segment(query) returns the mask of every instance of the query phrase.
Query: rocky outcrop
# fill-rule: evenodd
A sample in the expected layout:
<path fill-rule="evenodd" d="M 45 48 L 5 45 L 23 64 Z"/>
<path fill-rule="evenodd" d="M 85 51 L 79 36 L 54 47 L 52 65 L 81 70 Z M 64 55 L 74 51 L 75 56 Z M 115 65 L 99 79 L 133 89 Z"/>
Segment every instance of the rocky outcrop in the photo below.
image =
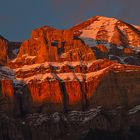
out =
<path fill-rule="evenodd" d="M 5 140 L 18 140 L 55 139 L 85 139 L 92 135 L 92 132 L 98 132 L 97 129 L 102 132 L 97 135 L 103 134 L 107 131 L 110 135 L 121 135 L 125 140 L 129 136 L 131 127 L 135 125 L 140 127 L 138 118 L 140 89 L 139 87 L 140 79 L 140 66 L 130 66 L 133 65 L 140 65 L 140 59 L 139 55 L 140 47 L 140 33 L 137 27 L 128 24 L 113 18 L 99 17 L 94 17 L 81 24 L 66 30 L 60 30 L 46 26 L 33 30 L 32 34 L 29 40 L 25 40 L 22 44 L 17 42 L 10 42 L 0 36 L 0 65 L 0 135 L 0 139 Z"/>
<path fill-rule="evenodd" d="M 13 116 L 14 112 L 13 114 L 14 110 L 14 103 L 15 101 L 14 88 L 11 81 L 7 79 L 8 80 L 1 80 L 0 83 L 0 95 L 3 99 L 2 103 L 1 104 L 1 111 L 3 111 L 7 114 L 11 116 Z"/>
<path fill-rule="evenodd" d="M 88 43 L 93 40 L 97 41 L 101 41 L 108 42 L 112 44 L 114 44 L 118 46 L 136 46 L 136 47 L 140 46 L 140 40 L 139 42 L 140 33 L 138 29 L 134 26 L 126 23 L 122 21 L 118 20 L 114 18 L 110 18 L 101 16 L 96 16 L 92 18 L 91 18 L 84 22 L 73 27 L 72 28 L 72 29 L 75 33 L 75 35 L 80 37 L 81 38 L 85 39 L 89 39 L 89 42 L 86 43 Z M 94 41 L 92 44 L 95 43 Z"/>
<path fill-rule="evenodd" d="M 91 18 L 84 22 L 73 27 L 72 29 L 76 37 L 82 39 L 86 45 L 90 46 L 94 51 L 96 55 L 96 58 L 107 58 L 112 60 L 112 54 L 114 59 L 120 63 L 124 64 L 136 65 L 140 65 L 140 60 L 137 56 L 136 54 L 140 51 L 140 42 L 139 40 L 140 36 L 140 32 L 137 26 L 131 25 L 124 22 L 116 19 L 114 18 L 110 18 L 99 16 L 98 16 Z M 125 58 L 130 56 L 133 57 L 133 62 L 131 61 L 124 61 Z M 107 54 L 104 52 L 103 51 L 103 47 L 104 45 L 104 50 L 105 52 L 105 48 L 107 49 L 106 52 L 108 52 Z M 102 49 L 101 47 L 102 45 Z"/>
<path fill-rule="evenodd" d="M 8 48 L 8 56 L 10 60 L 12 60 L 16 58 L 18 54 L 19 50 L 20 47 L 22 43 L 20 42 L 9 42 L 8 45 L 9 43 Z"/>
<path fill-rule="evenodd" d="M 114 106 L 125 106 L 129 108 L 134 106 L 135 105 L 139 104 L 139 97 L 138 99 L 139 93 L 139 82 L 140 78 L 138 75 L 140 74 L 139 71 L 129 71 L 129 70 L 126 72 L 111 72 L 107 75 L 101 80 L 99 85 L 94 93 L 94 94 L 92 102 L 96 101 L 95 102 L 94 104 L 95 104 L 98 106 L 103 106 L 107 108 L 114 108 Z M 109 97 L 111 100 L 108 102 Z M 130 87 L 132 88 L 129 88 Z"/>
<path fill-rule="evenodd" d="M 7 64 L 8 60 L 8 56 L 7 52 L 8 46 L 8 41 L 4 38 L 1 36 L 0 37 L 0 65 L 4 65 Z"/>
<path fill-rule="evenodd" d="M 138 65 L 138 51 L 128 46 L 130 44 L 138 47 L 140 43 L 136 44 L 136 40 L 139 36 L 139 33 L 135 27 L 122 22 L 118 20 L 102 17 L 97 17 L 89 19 L 88 21 L 67 30 L 60 30 L 46 26 L 33 30 L 30 39 L 23 42 L 19 48 L 20 43 L 8 42 L 8 47 L 4 54 L 9 58 L 8 66 L 13 70 L 13 74 L 9 76 L 9 72 L 2 70 L 1 78 L 2 88 L 4 91 L 2 95 L 13 99 L 13 106 L 21 106 L 17 109 L 20 115 L 29 112 L 37 112 L 35 111 L 43 112 L 66 111 L 74 109 L 81 110 L 85 110 L 93 106 L 93 102 L 95 106 L 101 105 L 108 108 L 113 105 L 116 106 L 119 104 L 124 103 L 124 87 L 125 87 L 133 93 L 138 95 L 139 90 L 137 80 L 134 79 L 139 79 L 139 67 L 132 67 L 118 64 L 117 62 Z M 131 91 L 132 84 L 123 84 L 130 78 L 137 90 Z M 102 96 L 105 88 L 108 96 Z M 113 100 L 109 104 L 107 101 L 110 96 Z M 118 82 L 116 87 L 114 82 L 116 82 L 121 80 L 122 84 Z M 127 39 L 122 31 L 128 35 Z M 136 105 L 135 100 L 136 96 L 132 97 Z M 129 73 L 134 75 L 134 77 L 130 77 Z M 14 49 L 15 55 L 11 55 Z M 8 86 L 8 88 L 4 88 L 4 84 Z M 25 109 L 29 104 L 29 110 Z M 103 60 L 96 60 L 96 58 L 100 58 Z M 133 34 L 136 38 L 131 38 Z M 115 67 L 120 67 L 117 71 Z M 89 46 L 94 44 L 95 42 L 95 46 Z M 129 104 L 133 106 L 133 102 Z M 94 25 L 96 28 L 94 31 Z M 3 82 L 7 80 L 7 83 Z M 105 24 L 107 21 L 108 25 Z M 127 90 L 126 95 L 128 96 Z M 114 61 L 107 60 L 109 59 Z"/>
<path fill-rule="evenodd" d="M 2 66 L 6 65 L 13 59 L 17 56 L 18 51 L 21 44 L 20 42 L 10 42 L 6 39 L 4 37 L 0 36 L 0 65 Z"/>
<path fill-rule="evenodd" d="M 118 106 L 125 106 L 132 107 L 140 102 L 138 97 L 140 89 L 139 88 L 139 80 L 140 68 L 138 67 L 123 65 L 113 62 L 106 60 L 98 60 L 97 62 L 93 61 L 94 62 L 84 65 L 78 65 L 74 67 L 69 69 L 71 71 L 68 73 L 67 72 L 61 73 L 63 67 L 64 66 L 59 67 L 60 71 L 55 67 L 58 71 L 50 69 L 50 72 L 45 71 L 45 74 L 40 71 L 36 71 L 37 67 L 34 67 L 34 73 L 31 66 L 32 73 L 29 68 L 27 69 L 30 75 L 24 75 L 24 68 L 17 70 L 17 77 L 15 77 L 19 82 L 24 81 L 19 85 L 16 83 L 11 85 L 9 81 L 1 81 L 5 84 L 10 84 L 10 88 L 4 88 L 7 86 L 2 85 L 3 95 L 10 98 L 11 96 L 14 101 L 13 104 L 19 106 L 18 110 L 18 114 L 22 114 L 30 112 L 42 112 L 44 113 L 49 112 L 62 111 L 66 112 L 73 109 L 80 110 L 86 110 L 92 107 L 101 106 L 108 109 L 111 109 Z M 108 100 L 110 98 L 112 99 L 109 103 Z M 43 72 L 45 70 L 45 66 L 44 68 Z M 79 66 L 79 70 L 77 69 Z M 26 108 L 28 105 L 28 109 Z M 126 81 L 129 80 L 129 82 Z"/>
<path fill-rule="evenodd" d="M 132 49 L 128 48 L 124 48 L 123 50 L 124 54 L 129 55 L 134 55 L 134 51 Z"/>
<path fill-rule="evenodd" d="M 50 139 L 54 140 L 63 139 L 61 140 L 69 139 L 73 139 L 75 140 L 82 139 L 86 140 L 95 138 L 95 140 L 104 139 L 102 138 L 112 140 L 115 138 L 116 140 L 120 140 L 121 139 L 126 140 L 139 139 L 140 137 L 139 133 L 140 131 L 139 122 L 140 124 L 139 117 L 139 107 L 137 106 L 135 107 L 130 109 L 122 108 L 113 108 L 115 109 L 109 111 L 102 108 L 92 108 L 91 110 L 82 112 L 83 111 L 71 111 L 67 114 L 60 113 L 56 112 L 52 114 L 41 114 L 39 113 L 31 114 L 22 119 L 17 119 L 19 120 L 12 119 L 6 116 L 1 113 L 0 116 L 0 136 L 2 140 L 8 139 L 13 140 L 11 139 L 18 140 L 39 140 L 37 139 L 43 140 Z M 135 110 L 135 113 L 131 112 Z"/>
<path fill-rule="evenodd" d="M 10 64 L 11 66 L 20 67 L 18 66 L 33 64 L 38 63 L 42 63 L 47 61 L 50 62 L 54 62 L 73 61 L 79 61 L 81 60 L 86 61 L 93 60 L 95 59 L 94 52 L 88 47 L 80 40 L 74 38 L 73 31 L 69 30 L 58 30 L 48 27 L 45 26 L 45 27 L 40 28 L 33 31 L 30 39 L 23 42 L 23 43 L 20 48 L 17 58 L 12 62 Z"/>

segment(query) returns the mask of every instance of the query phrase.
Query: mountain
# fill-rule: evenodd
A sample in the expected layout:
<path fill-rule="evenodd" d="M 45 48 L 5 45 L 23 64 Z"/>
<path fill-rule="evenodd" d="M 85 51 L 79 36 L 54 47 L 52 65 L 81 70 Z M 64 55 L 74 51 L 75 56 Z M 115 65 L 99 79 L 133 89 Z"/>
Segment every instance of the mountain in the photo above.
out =
<path fill-rule="evenodd" d="M 79 32 L 79 36 L 87 41 L 86 39 L 91 39 L 96 40 L 92 43 L 97 43 L 99 42 L 95 42 L 99 40 L 106 42 L 117 45 L 118 46 L 130 46 L 135 48 L 135 47 L 139 48 L 140 46 L 140 40 L 139 42 L 140 33 L 139 28 L 133 25 L 128 24 L 122 21 L 118 20 L 114 18 L 110 18 L 99 16 L 95 16 L 97 17 L 90 18 L 90 19 L 86 21 L 81 24 L 77 25 L 71 28 L 75 31 L 75 35 L 78 31 Z M 91 47 L 96 45 L 98 44 L 90 44 Z"/>
<path fill-rule="evenodd" d="M 56 29 L 48 26 L 44 26 L 33 30 L 30 38 L 21 43 L 19 42 L 11 42 L 0 36 L 0 65 L 0 109 L 2 113 L 0 115 L 1 119 L 0 124 L 0 138 L 3 140 L 15 140 L 19 139 L 34 140 L 38 139 L 42 140 L 47 139 L 85 139 L 93 136 L 94 131 L 99 133 L 98 137 L 101 133 L 114 136 L 117 134 L 126 139 L 129 135 L 140 138 L 138 134 L 133 133 L 133 128 L 135 127 L 139 133 L 140 124 L 139 120 L 140 84 L 140 33 L 139 26 L 129 24 L 119 20 L 100 16 L 96 16 L 88 20 L 69 29 L 63 30 Z"/>
<path fill-rule="evenodd" d="M 109 18 L 100 16 L 96 16 L 96 17 L 91 18 L 81 24 L 74 26 L 72 29 L 77 37 L 82 39 L 85 43 L 86 44 L 94 49 L 98 58 L 100 58 L 105 57 L 105 53 L 107 53 L 107 57 L 112 60 L 116 60 L 124 64 L 124 63 L 129 64 L 140 65 L 139 55 L 140 49 L 140 39 L 139 41 L 140 35 L 140 30 L 139 26 L 132 25 L 116 19 L 114 18 Z M 106 52 L 102 53 L 100 52 L 100 48 L 102 48 L 104 47 L 107 49 Z M 99 48 L 96 46 L 100 46 Z"/>

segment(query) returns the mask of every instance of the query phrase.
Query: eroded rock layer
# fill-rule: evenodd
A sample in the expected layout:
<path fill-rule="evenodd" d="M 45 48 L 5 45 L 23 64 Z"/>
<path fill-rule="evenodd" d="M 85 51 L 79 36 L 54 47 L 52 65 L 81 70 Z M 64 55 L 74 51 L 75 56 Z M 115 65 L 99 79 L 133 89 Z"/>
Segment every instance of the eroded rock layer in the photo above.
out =
<path fill-rule="evenodd" d="M 18 139 L 22 140 L 51 139 L 72 139 L 89 138 L 89 136 L 93 135 L 93 129 L 100 129 L 104 131 L 109 130 L 109 133 L 114 135 L 118 134 L 120 130 L 128 135 L 131 125 L 139 125 L 138 117 L 140 96 L 140 67 L 137 65 L 140 65 L 140 32 L 138 26 L 130 25 L 114 18 L 101 17 L 94 17 L 81 24 L 77 25 L 70 29 L 64 30 L 60 30 L 46 26 L 33 30 L 31 37 L 22 43 L 9 41 L 0 36 L 0 111 L 13 118 L 18 118 L 16 123 L 14 119 L 10 119 L 0 114 L 2 121 L 0 121 L 0 139 L 5 140 L 9 140 Z M 132 120 L 126 126 L 123 122 L 129 120 L 128 119 Z M 52 133 L 53 128 L 57 132 Z M 39 129 L 35 129 L 37 125 Z M 7 121 L 11 122 L 6 124 Z M 114 130 L 115 134 L 111 131 Z M 89 131 L 89 127 L 92 129 Z M 3 125 L 5 126 L 3 130 Z"/>

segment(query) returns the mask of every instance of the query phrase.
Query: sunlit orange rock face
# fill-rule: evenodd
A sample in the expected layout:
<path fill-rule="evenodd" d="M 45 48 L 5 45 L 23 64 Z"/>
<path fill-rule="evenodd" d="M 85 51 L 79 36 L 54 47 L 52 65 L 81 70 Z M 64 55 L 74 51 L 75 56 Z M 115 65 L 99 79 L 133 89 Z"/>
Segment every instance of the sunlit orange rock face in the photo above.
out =
<path fill-rule="evenodd" d="M 99 82 L 99 80 L 104 74 L 101 69 L 105 69 L 111 65 L 115 64 L 115 62 L 106 60 L 100 60 L 98 61 L 92 61 L 88 63 L 90 64 L 83 63 L 82 65 L 78 62 L 79 63 L 74 62 L 70 66 L 69 62 L 68 64 L 58 63 L 54 64 L 54 63 L 51 64 L 51 68 L 49 68 L 49 71 L 46 63 L 43 67 L 42 64 L 41 64 L 34 68 L 32 66 L 31 70 L 28 66 L 28 71 L 29 75 L 26 74 L 25 71 L 24 67 L 20 68 L 18 68 L 16 72 L 16 76 L 18 80 L 22 80 L 23 79 L 27 84 L 28 90 L 31 96 L 34 105 L 38 106 L 45 104 L 58 104 L 60 110 L 66 109 L 67 110 L 71 109 L 76 106 L 77 109 L 81 109 L 88 105 L 88 100 L 91 98 L 92 94 Z M 95 75 L 97 71 L 97 77 L 94 78 L 94 73 Z M 55 67 L 55 70 L 52 70 L 52 67 Z M 98 71 L 102 72 L 99 72 L 100 75 L 98 77 Z M 42 71 L 39 69 L 37 68 L 40 68 L 44 70 Z"/>
<path fill-rule="evenodd" d="M 25 77 L 20 73 L 24 72 L 24 68 L 18 69 L 17 74 L 17 79 L 19 80 L 23 79 L 27 86 L 29 94 L 31 95 L 32 101 L 32 106 L 35 106 L 35 108 L 40 108 L 40 111 L 48 111 L 51 107 L 51 111 L 54 110 L 64 111 L 73 109 L 84 110 L 89 108 L 93 106 L 103 106 L 109 108 L 115 107 L 122 103 L 122 105 L 125 105 L 125 100 L 124 93 L 126 97 L 128 95 L 127 90 L 130 94 L 129 95 L 128 106 L 138 103 L 137 96 L 139 93 L 139 81 L 140 77 L 139 74 L 140 68 L 133 66 L 121 65 L 115 62 L 107 60 L 99 60 L 88 63 L 86 69 L 83 63 L 83 66 L 78 65 L 74 67 L 67 72 L 59 73 L 59 68 L 62 71 L 63 66 L 58 68 L 55 66 L 58 71 L 57 73 L 51 70 L 52 74 L 46 72 L 45 74 L 39 73 L 35 70 L 38 68 L 32 69 L 27 69 L 30 74 L 32 70 L 32 75 L 29 77 Z M 108 98 L 112 98 L 112 101 L 108 102 Z M 133 82 L 127 82 L 127 78 L 128 79 Z M 79 67 L 79 69 L 76 73 L 77 67 Z M 23 94 L 27 94 L 24 91 Z M 128 89 L 125 91 L 123 90 Z"/>
<path fill-rule="evenodd" d="M 38 81 L 33 81 L 27 85 L 29 86 L 28 87 L 32 96 L 33 101 L 37 103 L 42 103 L 44 100 L 44 102 L 47 101 L 51 103 L 61 104 L 62 102 L 62 97 L 61 90 L 59 86 L 59 82 L 55 80 L 50 82 L 48 81 L 39 83 Z"/>
<path fill-rule="evenodd" d="M 79 25 L 73 27 L 73 28 L 65 30 L 60 30 L 46 26 L 33 30 L 29 40 L 25 40 L 22 44 L 17 42 L 9 42 L 1 38 L 0 41 L 0 48 L 3 50 L 0 54 L 0 64 L 3 65 L 0 70 L 1 95 L 11 101 L 11 105 L 12 109 L 16 109 L 19 115 L 24 115 L 31 112 L 51 112 L 58 111 L 81 110 L 87 110 L 90 108 L 98 106 L 102 106 L 106 108 L 112 108 L 121 105 L 130 107 L 139 103 L 138 97 L 140 92 L 139 84 L 140 74 L 140 67 L 127 65 L 125 64 L 139 65 L 140 63 L 139 55 L 140 37 L 138 29 L 132 26 L 118 20 L 104 17 L 94 17 Z M 9 104 L 7 110 L 11 109 Z"/>
<path fill-rule="evenodd" d="M 9 65 L 17 67 L 22 65 L 29 64 L 42 63 L 48 61 L 48 62 L 52 62 L 75 61 L 84 60 L 86 61 L 95 59 L 95 57 L 93 51 L 82 42 L 81 40 L 74 38 L 73 31 L 69 30 L 59 30 L 46 26 L 42 27 L 33 31 L 30 39 L 23 42 L 23 43 L 21 46 L 15 62 Z"/>
<path fill-rule="evenodd" d="M 93 17 L 84 22 L 73 27 L 72 28 L 75 34 L 76 35 L 80 36 L 82 38 L 92 39 L 100 41 L 102 41 L 117 45 L 128 46 L 140 46 L 140 41 L 139 39 L 140 35 L 139 28 L 135 26 L 124 22 L 114 18 L 110 18 L 101 16 L 97 16 Z"/>
<path fill-rule="evenodd" d="M 6 39 L 4 37 L 0 36 L 0 65 L 5 66 L 3 65 L 7 65 L 10 61 L 11 58 L 11 60 L 15 58 L 18 52 L 18 50 L 21 44 L 20 42 L 10 42 Z"/>
<path fill-rule="evenodd" d="M 14 95 L 14 90 L 12 84 L 10 80 L 2 80 L 1 83 L 2 90 L 2 94 L 3 96 L 7 96 L 11 98 L 11 100 Z"/>
<path fill-rule="evenodd" d="M 8 61 L 8 56 L 7 52 L 8 46 L 8 41 L 1 36 L 0 37 L 0 65 L 5 65 Z"/>
<path fill-rule="evenodd" d="M 134 55 L 134 51 L 132 49 L 128 48 L 124 48 L 123 50 L 124 54 L 129 55 Z"/>
<path fill-rule="evenodd" d="M 103 45 L 97 45 L 96 48 L 97 48 L 102 52 L 108 52 L 108 49 Z"/>
<path fill-rule="evenodd" d="M 9 80 L 1 80 L 0 83 L 0 97 L 3 97 L 1 109 L 5 111 L 6 112 L 8 112 L 8 114 L 12 115 L 14 111 L 14 103 L 15 101 L 14 88 L 11 81 Z"/>

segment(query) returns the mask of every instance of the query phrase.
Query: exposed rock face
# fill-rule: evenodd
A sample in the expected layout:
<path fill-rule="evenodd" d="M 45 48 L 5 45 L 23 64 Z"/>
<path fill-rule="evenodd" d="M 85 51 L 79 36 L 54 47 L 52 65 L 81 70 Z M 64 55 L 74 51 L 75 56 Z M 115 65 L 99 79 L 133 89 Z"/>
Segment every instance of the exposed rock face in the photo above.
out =
<path fill-rule="evenodd" d="M 9 84 L 9 81 L 3 82 L 2 87 L 3 95 L 7 97 L 12 96 L 13 100 L 16 96 L 16 99 L 13 104 L 15 105 L 20 103 L 17 102 L 18 94 L 21 94 L 19 98 L 21 99 L 20 104 L 22 104 L 19 110 L 20 113 L 27 112 L 43 112 L 66 111 L 75 109 L 78 110 L 86 110 L 91 107 L 95 106 L 102 106 L 105 108 L 109 109 L 114 107 L 127 105 L 129 107 L 139 104 L 139 97 L 138 99 L 140 88 L 139 90 L 140 68 L 138 67 L 130 66 L 117 64 L 117 63 L 106 60 L 98 60 L 85 65 L 77 65 L 73 66 L 73 65 L 68 66 L 74 68 L 68 72 L 61 69 L 66 67 L 60 66 L 58 64 L 50 66 L 55 68 L 58 71 L 53 70 L 47 71 L 47 66 L 41 64 L 33 68 L 33 67 L 24 68 L 17 69 L 15 78 L 19 81 L 25 81 L 21 84 L 21 88 L 17 86 L 17 89 L 15 89 L 14 84 L 6 89 L 4 84 Z M 37 71 L 38 67 L 39 69 L 41 65 L 44 73 L 43 74 L 41 69 L 41 71 Z M 25 70 L 29 72 L 29 76 L 24 74 Z M 112 98 L 111 102 L 108 102 L 108 98 Z M 29 105 L 28 110 L 24 107 Z M 13 93 L 13 87 L 15 91 L 15 96 Z M 127 80 L 130 81 L 132 82 L 127 82 Z"/>
<path fill-rule="evenodd" d="M 75 34 L 80 35 L 80 38 L 89 39 L 97 40 L 112 43 L 110 44 L 114 44 L 118 46 L 135 46 L 139 47 L 140 45 L 139 36 L 140 38 L 140 33 L 138 29 L 134 26 L 126 23 L 122 21 L 118 20 L 114 18 L 110 18 L 99 16 L 95 16 L 97 17 L 90 18 L 90 19 L 86 21 L 81 24 L 75 26 L 71 29 L 75 31 Z"/>
<path fill-rule="evenodd" d="M 17 55 L 19 51 L 19 49 L 22 43 L 20 42 L 9 42 L 8 49 L 8 56 L 10 60 L 12 60 L 17 57 Z"/>
<path fill-rule="evenodd" d="M 106 46 L 102 45 L 97 45 L 96 48 L 100 50 L 100 51 L 105 53 L 108 52 L 108 48 L 107 50 Z"/>
<path fill-rule="evenodd" d="M 127 72 L 121 71 L 123 72 L 111 72 L 103 78 L 100 82 L 99 87 L 98 86 L 94 94 L 94 96 L 92 102 L 96 101 L 95 102 L 95 103 L 97 106 L 99 105 L 103 106 L 107 108 L 114 108 L 114 106 L 126 106 L 129 108 L 135 105 L 139 104 L 139 90 L 140 90 L 139 86 L 140 82 L 139 83 L 140 78 L 138 75 L 140 74 L 139 71 L 131 71 L 127 70 Z M 111 100 L 109 102 L 108 100 L 111 96 Z M 132 88 L 129 88 L 130 87 Z"/>
<path fill-rule="evenodd" d="M 7 47 L 8 49 L 8 41 L 4 38 L 1 36 L 0 37 L 0 65 L 4 65 L 7 64 L 8 60 Z"/>
<path fill-rule="evenodd" d="M 14 59 L 17 55 L 19 48 L 21 44 L 20 42 L 10 42 L 4 38 L 5 37 L 0 36 L 0 65 L 2 65 L 3 66 L 8 64 L 10 60 L 11 58 L 11 60 Z"/>
<path fill-rule="evenodd" d="M 128 60 L 127 64 L 136 65 L 140 65 L 140 60 L 137 56 L 136 54 L 140 51 L 140 39 L 139 41 L 140 35 L 140 31 L 138 27 L 133 25 L 128 24 L 122 21 L 112 18 L 98 16 L 91 18 L 81 24 L 75 26 L 71 29 L 74 31 L 75 36 L 76 36 L 84 41 L 85 44 L 93 48 L 94 51 L 95 49 L 96 57 L 99 58 L 107 58 L 107 55 L 106 55 L 99 48 L 99 46 L 105 46 L 108 50 L 108 56 L 110 56 L 114 55 L 120 58 L 119 59 L 115 59 L 120 63 L 126 63 L 126 61 L 124 61 L 125 57 L 129 57 L 126 55 L 132 56 L 134 61 L 133 62 L 129 62 Z M 129 53 L 128 55 L 128 51 L 129 49 Z M 112 57 L 108 57 L 109 59 Z"/>
<path fill-rule="evenodd" d="M 124 54 L 129 55 L 133 55 L 134 53 L 134 51 L 132 49 L 128 48 L 124 48 L 123 50 Z"/>
<path fill-rule="evenodd" d="M 88 111 L 83 112 L 81 111 L 72 111 L 70 112 L 66 115 L 62 113 L 57 112 L 50 115 L 46 114 L 41 114 L 37 113 L 35 114 L 31 114 L 27 116 L 23 119 L 21 120 L 17 120 L 11 119 L 4 115 L 0 114 L 0 135 L 2 140 L 8 139 L 13 140 L 11 139 L 18 140 L 43 140 L 50 139 L 57 140 L 59 139 L 64 140 L 68 139 L 68 140 L 72 139 L 76 140 L 81 139 L 91 140 L 94 138 L 95 140 L 106 139 L 113 140 L 114 138 L 117 140 L 123 139 L 124 140 L 131 140 L 136 139 L 136 140 L 140 138 L 138 124 L 140 123 L 139 118 L 139 107 L 137 106 L 135 107 L 130 109 L 122 108 L 114 108 L 114 110 L 110 110 L 110 111 L 102 109 L 103 108 L 95 108 Z"/>
<path fill-rule="evenodd" d="M 140 82 L 140 67 L 135 65 L 140 65 L 140 32 L 138 27 L 128 24 L 113 18 L 99 17 L 94 17 L 81 24 L 66 30 L 60 30 L 46 26 L 33 30 L 32 34 L 29 40 L 25 40 L 22 44 L 17 42 L 10 42 L 0 36 L 0 64 L 0 109 L 9 116 L 14 118 L 18 118 L 18 122 L 16 122 L 12 119 L 2 116 L 2 121 L 0 121 L 0 129 L 4 131 L 0 131 L 0 139 L 7 140 L 20 139 L 18 140 L 55 139 L 80 139 L 82 133 L 82 138 L 88 138 L 94 129 L 100 129 L 104 131 L 109 130 L 109 133 L 117 132 L 122 130 L 125 134 L 121 135 L 128 135 L 132 124 L 133 125 L 140 126 L 140 125 L 135 122 L 139 122 L 136 115 L 139 110 Z M 127 125 L 122 122 L 129 120 L 132 120 Z M 10 124 L 4 124 L 10 120 Z M 90 127 L 91 129 L 90 133 L 88 133 Z M 8 130 L 9 126 L 12 130 Z M 18 132 L 19 136 L 15 136 Z M 3 130 L 3 125 L 5 126 Z"/>
<path fill-rule="evenodd" d="M 114 19 L 102 17 L 96 17 L 90 19 L 87 21 L 68 30 L 58 30 L 54 28 L 46 26 L 36 29 L 33 31 L 30 39 L 23 42 L 18 52 L 20 44 L 18 43 L 11 43 L 11 46 L 15 46 L 14 49 L 17 49 L 18 53 L 16 59 L 9 61 L 9 66 L 13 69 L 14 81 L 11 77 L 12 87 L 14 91 L 13 97 L 16 97 L 14 104 L 16 104 L 17 95 L 15 93 L 20 92 L 17 86 L 17 92 L 15 92 L 15 81 L 22 82 L 20 91 L 22 91 L 21 93 L 22 107 L 24 104 L 27 93 L 30 94 L 31 103 L 28 111 L 34 111 L 38 110 L 41 112 L 46 112 L 52 110 L 67 111 L 75 108 L 79 110 L 83 110 L 87 109 L 94 104 L 99 105 L 106 107 L 112 106 L 111 104 L 118 105 L 123 97 L 122 92 L 116 87 L 115 87 L 113 82 L 118 78 L 118 82 L 126 78 L 129 79 L 129 73 L 127 77 L 127 71 L 132 71 L 132 75 L 134 72 L 137 75 L 131 78 L 135 86 L 139 84 L 134 82 L 137 77 L 139 80 L 139 73 L 135 72 L 136 70 L 139 72 L 139 67 L 132 67 L 120 65 L 113 61 L 115 60 L 121 63 L 124 56 L 123 63 L 131 64 L 135 64 L 135 55 L 136 50 L 133 50 L 126 46 L 132 43 L 134 47 L 136 42 L 137 41 L 129 37 L 129 40 L 122 40 L 123 37 L 121 36 L 122 29 L 127 35 L 132 36 L 134 33 L 136 37 L 134 39 L 138 37 L 139 33 L 135 27 Z M 100 44 L 92 48 L 88 43 L 92 43 L 97 42 L 97 40 L 105 41 L 109 43 L 115 44 L 111 46 L 107 46 L 107 44 Z M 106 89 L 110 89 L 111 91 L 107 91 L 108 95 L 106 99 L 102 100 L 104 96 L 100 96 L 102 91 L 103 91 L 102 86 Z M 110 104 L 106 105 L 108 97 L 114 96 L 116 100 Z M 118 69 L 118 73 L 113 75 L 111 80 L 107 81 L 109 76 L 116 72 L 114 67 L 121 67 Z M 102 60 L 94 60 L 97 58 L 108 58 L 114 60 L 110 61 L 106 59 Z M 121 89 L 126 85 L 118 83 Z M 103 84 L 106 83 L 112 87 L 107 87 Z M 128 84 L 128 91 L 132 84 Z M 88 37 L 93 37 L 87 42 Z M 94 27 L 96 25 L 96 29 L 93 33 Z M 58 105 L 55 108 L 53 104 Z M 123 45 L 124 46 L 116 47 L 119 45 Z M 108 25 L 104 24 L 108 21 Z M 137 88 L 138 93 L 140 88 Z M 5 91 L 6 95 L 9 92 Z M 107 32 L 108 29 L 111 32 Z M 99 103 L 97 102 L 99 97 Z M 25 103 L 25 107 L 28 103 Z M 32 107 L 36 107 L 33 110 Z M 115 95 L 110 95 L 113 93 Z M 117 40 L 113 40 L 116 38 Z M 113 83 L 113 85 L 109 84 Z"/>
<path fill-rule="evenodd" d="M 80 40 L 74 38 L 73 31 L 69 30 L 57 30 L 47 26 L 40 28 L 33 31 L 30 40 L 23 41 L 23 44 L 22 44 L 17 57 L 16 60 L 12 63 L 9 65 L 15 65 L 16 67 L 18 66 L 38 63 L 42 63 L 47 61 L 49 62 L 53 62 L 74 61 L 78 61 L 82 60 L 86 61 L 93 60 L 95 59 L 94 52 L 88 47 Z"/>
<path fill-rule="evenodd" d="M 0 96 L 3 97 L 3 101 L 4 100 L 1 106 L 1 110 L 2 110 L 8 114 L 8 115 L 12 116 L 14 113 L 14 105 L 15 101 L 14 88 L 11 81 L 9 80 L 1 80 L 0 83 L 0 88 L 1 92 L 0 90 L 1 95 Z"/>

